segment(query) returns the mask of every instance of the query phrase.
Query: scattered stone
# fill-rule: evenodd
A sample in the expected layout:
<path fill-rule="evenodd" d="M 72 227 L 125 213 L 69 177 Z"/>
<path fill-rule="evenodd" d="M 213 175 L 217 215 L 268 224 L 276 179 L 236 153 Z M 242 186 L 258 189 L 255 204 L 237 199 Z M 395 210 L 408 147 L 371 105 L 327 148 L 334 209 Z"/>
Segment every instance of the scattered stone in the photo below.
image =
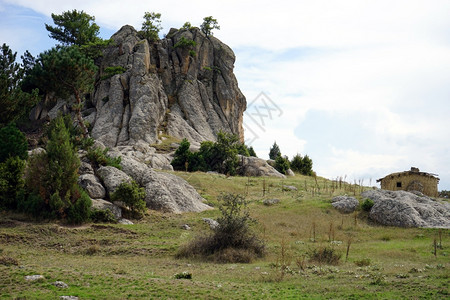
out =
<path fill-rule="evenodd" d="M 123 218 L 119 219 L 118 222 L 119 224 L 128 225 L 133 225 L 134 223 L 127 219 Z"/>
<path fill-rule="evenodd" d="M 40 281 L 45 279 L 46 278 L 42 275 L 27 275 L 29 276 L 25 276 L 25 280 L 28 281 Z"/>
<path fill-rule="evenodd" d="M 203 218 L 203 221 L 207 223 L 208 224 L 210 228 L 214 230 L 215 229 L 219 226 L 219 223 L 217 221 L 210 218 Z"/>
<path fill-rule="evenodd" d="M 263 202 L 264 205 L 271 206 L 279 203 L 281 201 L 278 199 L 265 199 Z"/>
<path fill-rule="evenodd" d="M 283 185 L 282 188 L 284 190 L 297 191 L 298 189 L 294 186 L 287 185 Z"/>
<path fill-rule="evenodd" d="M 37 155 L 42 153 L 46 153 L 46 150 L 42 148 L 38 147 L 39 148 L 36 148 L 32 150 L 28 151 L 28 156 L 32 156 Z"/>
<path fill-rule="evenodd" d="M 79 172 L 80 175 L 89 174 L 94 174 L 94 171 L 92 165 L 90 163 L 83 161 L 82 160 L 80 165 Z"/>
<path fill-rule="evenodd" d="M 342 213 L 346 213 L 346 214 L 354 212 L 359 206 L 359 202 L 356 198 L 348 196 L 337 196 L 332 199 L 332 206 L 340 212 Z"/>
<path fill-rule="evenodd" d="M 64 300 L 78 300 L 79 298 L 75 296 L 60 296 L 59 299 Z"/>
<path fill-rule="evenodd" d="M 182 227 L 181 228 L 184 230 L 191 230 L 191 228 L 188 224 L 184 224 L 180 226 Z"/>
<path fill-rule="evenodd" d="M 61 288 L 63 288 L 64 289 L 70 287 L 67 284 L 61 281 L 57 281 L 52 283 L 50 283 L 56 287 Z"/>
<path fill-rule="evenodd" d="M 390 226 L 407 227 L 444 228 L 450 228 L 450 205 L 438 202 L 431 198 L 426 196 L 419 196 L 413 193 L 405 191 L 370 190 L 362 193 L 362 197 L 371 199 L 374 203 L 369 215 L 371 219 L 381 224 Z"/>

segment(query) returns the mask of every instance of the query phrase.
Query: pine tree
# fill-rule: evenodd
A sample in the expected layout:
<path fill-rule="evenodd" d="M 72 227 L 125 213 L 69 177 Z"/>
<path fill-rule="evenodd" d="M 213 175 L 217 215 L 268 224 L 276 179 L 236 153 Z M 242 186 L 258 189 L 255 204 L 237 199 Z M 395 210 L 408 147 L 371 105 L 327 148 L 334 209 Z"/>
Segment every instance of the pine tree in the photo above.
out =
<path fill-rule="evenodd" d="M 39 55 L 35 66 L 31 73 L 35 83 L 43 90 L 49 92 L 54 92 L 58 97 L 67 98 L 71 96 L 75 96 L 76 104 L 71 107 L 75 110 L 78 124 L 82 130 L 83 135 L 87 136 L 88 132 L 82 118 L 81 111 L 83 104 L 83 99 L 84 95 L 93 89 L 97 68 L 92 59 L 88 58 L 76 47 L 56 47 Z"/>
<path fill-rule="evenodd" d="M 277 160 L 275 159 L 279 156 L 281 156 L 281 152 L 279 147 L 275 141 L 273 145 L 270 149 L 269 154 L 269 158 L 273 160 Z"/>
<path fill-rule="evenodd" d="M 98 42 L 101 40 L 98 36 L 100 28 L 95 22 L 95 17 L 91 16 L 83 11 L 71 10 L 73 11 L 67 11 L 60 15 L 52 14 L 52 19 L 56 26 L 52 26 L 45 24 L 46 29 L 50 32 L 49 36 L 58 41 L 64 46 L 76 45 L 80 46 Z"/>

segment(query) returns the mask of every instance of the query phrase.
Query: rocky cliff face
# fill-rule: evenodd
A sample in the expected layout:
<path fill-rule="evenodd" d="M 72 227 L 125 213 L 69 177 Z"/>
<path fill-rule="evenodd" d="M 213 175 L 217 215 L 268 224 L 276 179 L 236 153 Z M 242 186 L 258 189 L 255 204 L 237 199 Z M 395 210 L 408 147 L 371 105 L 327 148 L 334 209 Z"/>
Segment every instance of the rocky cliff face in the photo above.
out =
<path fill-rule="evenodd" d="M 199 29 L 183 30 L 171 29 L 166 38 L 151 44 L 146 40 L 140 39 L 136 30 L 127 24 L 111 37 L 116 44 L 106 50 L 101 63 L 100 76 L 105 78 L 109 67 L 122 67 L 125 72 L 103 79 L 96 87 L 92 101 L 96 109 L 88 118 L 93 122 L 92 136 L 109 147 L 132 145 L 138 142 L 150 144 L 158 143 L 160 136 L 164 134 L 197 142 L 216 139 L 216 135 L 219 130 L 236 134 L 243 140 L 242 115 L 246 108 L 246 101 L 238 86 L 233 70 L 235 58 L 233 51 L 227 46 L 214 37 L 206 37 Z M 195 46 L 176 46 L 180 40 L 195 41 Z"/>

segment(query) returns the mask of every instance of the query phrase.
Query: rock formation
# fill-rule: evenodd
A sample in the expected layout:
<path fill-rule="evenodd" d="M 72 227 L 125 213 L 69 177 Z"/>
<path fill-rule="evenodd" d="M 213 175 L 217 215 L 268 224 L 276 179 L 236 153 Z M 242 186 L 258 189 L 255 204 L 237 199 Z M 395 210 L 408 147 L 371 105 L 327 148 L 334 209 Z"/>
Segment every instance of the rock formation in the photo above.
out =
<path fill-rule="evenodd" d="M 337 196 L 332 198 L 332 206 L 340 212 L 342 213 L 346 213 L 346 214 L 354 212 L 359 206 L 359 202 L 356 198 L 348 196 Z"/>
<path fill-rule="evenodd" d="M 450 209 L 449 205 L 440 203 L 426 196 L 404 191 L 370 190 L 362 193 L 361 196 L 373 200 L 374 204 L 370 211 L 370 218 L 378 223 L 390 226 L 409 227 L 445 228 L 450 228 Z"/>
<path fill-rule="evenodd" d="M 246 101 L 238 86 L 233 70 L 235 58 L 233 51 L 227 46 L 214 37 L 205 35 L 197 28 L 182 30 L 171 29 L 166 38 L 150 44 L 146 39 L 141 39 L 138 33 L 133 27 L 126 25 L 111 37 L 115 44 L 105 51 L 100 68 L 100 80 L 93 95 L 92 104 L 97 108 L 86 117 L 94 120 L 92 132 L 92 136 L 109 147 L 135 144 L 140 141 L 149 144 L 159 143 L 161 133 L 182 139 L 187 138 L 195 143 L 207 140 L 215 140 L 217 134 L 220 130 L 238 135 L 243 141 L 243 113 L 246 108 Z M 108 78 L 108 71 L 113 67 L 120 67 L 124 72 Z M 182 41 L 195 41 L 195 46 L 183 44 Z"/>

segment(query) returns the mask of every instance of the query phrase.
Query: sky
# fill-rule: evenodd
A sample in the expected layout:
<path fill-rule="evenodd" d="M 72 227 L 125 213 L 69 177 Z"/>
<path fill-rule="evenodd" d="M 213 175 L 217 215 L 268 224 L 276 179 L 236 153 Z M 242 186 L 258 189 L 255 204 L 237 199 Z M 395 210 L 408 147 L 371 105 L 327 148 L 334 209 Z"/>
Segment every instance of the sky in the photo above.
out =
<path fill-rule="evenodd" d="M 37 0 L 0 0 L 0 43 L 5 43 L 20 56 L 26 49 L 35 55 L 54 46 L 56 42 L 48 37 L 43 23 L 52 24 L 51 15 L 74 9 L 83 10 L 96 18 L 96 22 L 101 28 L 101 37 L 108 38 L 126 23 L 140 29 L 144 13 L 148 11 L 162 13 L 162 34 L 167 33 L 171 27 L 179 28 L 187 21 L 199 27 L 204 16 L 212 16 L 218 20 L 221 29 L 214 32 L 215 36 L 232 48 L 236 55 L 235 72 L 241 90 L 246 97 L 248 106 L 244 119 L 246 142 L 254 147 L 259 157 L 268 158 L 269 149 L 276 141 L 283 154 L 291 157 L 298 154 L 311 156 L 316 174 L 331 179 L 341 177 L 377 186 L 375 180 L 393 172 L 409 170 L 413 165 L 422 171 L 438 174 L 440 179 L 439 190 L 450 190 L 450 0 L 417 0 L 265 1 L 210 1 L 202 0 L 180 1 L 158 1 L 88 0 L 69 1 Z"/>

